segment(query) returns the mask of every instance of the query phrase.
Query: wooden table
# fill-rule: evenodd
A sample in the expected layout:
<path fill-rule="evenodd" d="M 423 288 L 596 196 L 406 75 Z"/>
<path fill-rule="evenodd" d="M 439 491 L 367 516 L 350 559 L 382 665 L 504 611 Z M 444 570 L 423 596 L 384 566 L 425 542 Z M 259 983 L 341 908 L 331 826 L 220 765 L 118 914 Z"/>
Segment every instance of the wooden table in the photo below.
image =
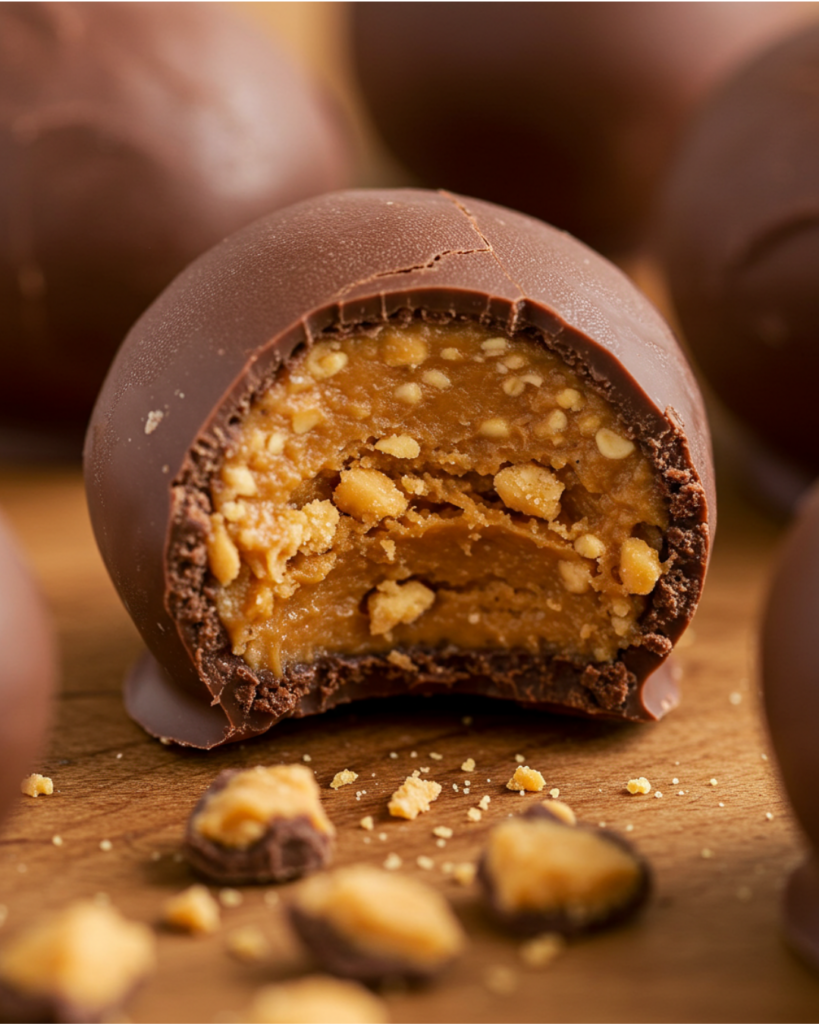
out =
<path fill-rule="evenodd" d="M 755 624 L 778 530 L 731 495 L 722 504 L 719 540 L 701 609 L 677 656 L 683 671 L 683 706 L 657 725 L 614 727 L 520 711 L 512 706 L 480 700 L 398 699 L 339 709 L 321 718 L 283 724 L 266 737 L 209 754 L 181 752 L 150 739 L 126 717 L 120 698 L 121 678 L 141 644 L 109 582 L 91 537 L 78 470 L 0 470 L 0 505 L 18 531 L 54 611 L 62 645 L 63 680 L 49 749 L 36 767 L 55 781 L 53 797 L 20 798 L 0 837 L 0 902 L 8 908 L 3 939 L 40 911 L 101 893 L 132 918 L 157 923 L 164 900 L 193 881 L 178 852 L 185 819 L 203 788 L 223 767 L 311 759 L 328 811 L 339 828 L 337 863 L 380 862 L 393 850 L 403 858 L 402 870 L 423 878 L 449 895 L 470 934 L 469 952 L 440 982 L 419 992 L 388 993 L 394 1021 L 815 1020 L 819 1014 L 819 976 L 814 976 L 786 949 L 779 935 L 781 885 L 804 851 L 767 752 L 754 673 Z M 656 872 L 656 893 L 636 924 L 571 946 L 546 970 L 524 967 L 515 942 L 493 930 L 484 918 L 475 889 L 459 887 L 442 872 L 442 863 L 474 860 L 491 825 L 537 797 L 520 797 L 504 788 L 520 752 L 585 820 L 627 830 Z M 160 968 L 127 1009 L 132 1021 L 222 1021 L 239 1019 L 255 987 L 311 969 L 310 959 L 286 929 L 280 905 L 269 906 L 263 890 L 247 889 L 241 906 L 223 911 L 223 928 L 214 936 L 198 938 L 158 930 Z M 445 789 L 430 813 L 411 823 L 387 817 L 386 799 L 412 769 L 425 765 Z M 249 922 L 263 927 L 273 947 L 270 959 L 257 965 L 238 961 L 225 948 L 229 932 Z M 651 796 L 629 796 L 623 784 L 639 774 L 653 781 Z M 481 823 L 468 823 L 465 811 L 486 793 L 493 799 Z M 357 783 L 333 793 L 327 784 L 344 767 L 358 772 Z M 461 763 L 471 756 L 477 763 L 469 799 L 463 793 Z M 456 831 L 444 849 L 437 848 L 430 830 L 443 823 Z M 357 826 L 367 813 L 377 820 L 373 834 Z M 433 858 L 432 871 L 416 866 L 419 854 Z"/>

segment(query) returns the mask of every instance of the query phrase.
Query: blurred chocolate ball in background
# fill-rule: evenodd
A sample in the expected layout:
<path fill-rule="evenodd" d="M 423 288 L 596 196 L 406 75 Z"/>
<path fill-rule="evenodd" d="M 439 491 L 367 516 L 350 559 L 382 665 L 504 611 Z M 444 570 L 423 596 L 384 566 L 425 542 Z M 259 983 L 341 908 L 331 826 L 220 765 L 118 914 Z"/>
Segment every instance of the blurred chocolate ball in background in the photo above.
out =
<path fill-rule="evenodd" d="M 656 190 L 691 111 L 714 84 L 744 57 L 790 27 L 802 14 L 797 3 L 435 3 L 356 3 L 353 12 L 353 53 L 362 91 L 375 125 L 392 151 L 424 185 L 451 189 L 526 211 L 570 232 L 612 256 L 641 242 Z"/>
<path fill-rule="evenodd" d="M 51 622 L 41 596 L 4 520 L 0 517 L 0 825 L 15 796 L 20 797 L 20 782 L 33 769 L 32 760 L 44 747 L 51 706 L 57 679 L 57 655 Z"/>
<path fill-rule="evenodd" d="M 785 933 L 789 943 L 819 970 L 819 803 L 817 792 L 819 781 L 819 657 L 816 638 L 819 634 L 819 489 L 814 489 L 805 501 L 796 522 L 783 545 L 768 595 L 762 630 L 762 671 L 765 707 L 771 737 L 786 790 L 796 816 L 813 848 L 806 862 L 792 874 L 785 896 Z"/>
<path fill-rule="evenodd" d="M 819 26 L 812 25 L 746 64 L 709 101 L 693 124 L 675 163 L 660 208 L 658 248 L 684 337 L 707 381 L 725 405 L 783 463 L 814 477 L 819 471 L 818 421 L 815 377 L 819 376 L 819 148 Z"/>
<path fill-rule="evenodd" d="M 277 207 L 346 184 L 349 161 L 344 129 L 336 112 L 281 51 L 241 15 L 218 3 L 8 3 L 0 6 L 0 421 L 7 428 L 24 426 L 36 432 L 76 428 L 78 440 L 110 360 L 131 324 L 180 270 L 222 237 Z"/>

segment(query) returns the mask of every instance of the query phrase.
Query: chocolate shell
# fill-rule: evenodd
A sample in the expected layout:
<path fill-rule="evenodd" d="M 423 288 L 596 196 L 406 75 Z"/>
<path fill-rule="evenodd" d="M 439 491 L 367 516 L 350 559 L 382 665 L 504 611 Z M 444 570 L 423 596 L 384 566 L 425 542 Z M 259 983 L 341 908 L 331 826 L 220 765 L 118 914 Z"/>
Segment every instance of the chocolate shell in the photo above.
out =
<path fill-rule="evenodd" d="M 780 553 L 767 598 L 762 629 L 762 676 L 765 708 L 770 735 L 790 804 L 813 850 L 806 862 L 792 874 L 785 897 L 785 934 L 792 946 L 819 970 L 819 806 L 816 799 L 816 783 L 819 778 L 819 745 L 816 740 L 819 723 L 819 656 L 815 647 L 819 620 L 819 489 L 814 488 L 804 503 Z"/>
<path fill-rule="evenodd" d="M 685 338 L 710 386 L 741 423 L 785 464 L 814 476 L 819 472 L 813 380 L 819 370 L 819 347 L 816 342 L 819 295 L 815 283 L 819 265 L 819 132 L 816 127 L 819 116 L 819 27 L 812 27 L 785 41 L 743 67 L 703 109 L 678 155 L 662 202 L 658 246 Z"/>
<path fill-rule="evenodd" d="M 20 799 L 20 782 L 34 768 L 33 760 L 43 749 L 57 675 L 56 647 L 51 623 L 43 601 L 30 572 L 20 556 L 4 520 L 0 519 L 0 823 L 14 798 Z"/>
<path fill-rule="evenodd" d="M 653 720 L 676 703 L 676 689 L 663 662 L 693 614 L 701 591 L 715 520 L 715 497 L 708 428 L 699 392 L 682 352 L 661 317 L 623 274 L 576 240 L 528 217 L 478 200 L 416 190 L 342 192 L 303 202 L 257 222 L 214 248 L 179 277 L 135 326 L 118 354 L 97 403 L 86 441 L 86 485 L 96 539 L 113 581 L 151 652 L 134 670 L 125 686 L 128 710 L 150 733 L 206 748 L 262 732 L 283 717 L 307 715 L 356 698 L 403 692 L 470 692 L 511 699 L 533 706 L 616 719 Z M 197 491 L 222 458 L 252 397 L 270 383 L 283 363 L 322 336 L 418 318 L 476 321 L 510 335 L 524 332 L 559 357 L 614 406 L 666 489 L 671 524 L 666 537 L 671 568 L 657 585 L 640 622 L 641 640 L 611 664 L 595 666 L 519 650 L 423 650 L 411 652 L 417 671 L 410 676 L 386 657 L 328 657 L 292 667 L 281 677 L 251 667 L 232 652 L 209 592 L 205 533 L 197 524 Z"/>
<path fill-rule="evenodd" d="M 0 423 L 44 434 L 75 428 L 77 451 L 96 395 L 115 351 L 130 326 L 180 270 L 221 238 L 273 209 L 346 183 L 347 154 L 338 119 L 283 53 L 236 13 L 219 4 L 127 3 L 21 3 L 0 7 L 0 224 L 0 317 Z"/>
<path fill-rule="evenodd" d="M 353 4 L 353 39 L 356 70 L 370 115 L 388 147 L 425 186 L 450 188 L 523 210 L 567 230 L 605 253 L 623 251 L 642 241 L 656 193 L 689 116 L 711 87 L 743 58 L 792 26 L 798 5 L 762 3 L 368 3 Z"/>

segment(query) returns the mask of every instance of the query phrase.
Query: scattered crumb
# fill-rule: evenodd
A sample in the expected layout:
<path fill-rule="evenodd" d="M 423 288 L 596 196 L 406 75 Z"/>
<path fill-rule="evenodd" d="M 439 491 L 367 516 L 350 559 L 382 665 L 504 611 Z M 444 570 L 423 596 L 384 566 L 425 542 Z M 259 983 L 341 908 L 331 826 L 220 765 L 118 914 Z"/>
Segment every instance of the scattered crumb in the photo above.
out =
<path fill-rule="evenodd" d="M 385 832 L 382 832 L 378 833 L 378 839 L 381 841 L 386 841 L 387 837 L 387 833 Z"/>
<path fill-rule="evenodd" d="M 477 822 L 481 820 L 482 816 L 482 811 L 476 807 L 472 807 L 467 810 L 466 815 L 468 820 L 473 822 Z"/>
<path fill-rule="evenodd" d="M 577 820 L 575 814 L 569 805 L 562 801 L 552 799 L 543 802 L 543 806 L 567 825 L 575 825 Z"/>
<path fill-rule="evenodd" d="M 393 751 L 389 753 L 389 757 L 392 759 L 397 759 L 398 757 L 398 753 Z"/>
<path fill-rule="evenodd" d="M 39 774 L 34 773 L 23 779 L 21 783 L 21 792 L 25 795 L 35 798 L 40 795 L 52 795 L 54 790 L 52 779 Z"/>
<path fill-rule="evenodd" d="M 113 848 L 113 843 L 107 839 L 103 839 L 99 844 L 99 849 L 104 852 L 110 852 Z"/>
<path fill-rule="evenodd" d="M 541 968 L 549 965 L 564 949 L 567 941 L 560 935 L 555 933 L 543 933 L 521 944 L 519 951 L 520 957 L 527 966 L 533 968 Z"/>
<path fill-rule="evenodd" d="M 476 767 L 476 761 L 472 758 L 467 758 L 461 765 L 461 770 L 465 772 L 470 772 L 474 771 Z"/>
<path fill-rule="evenodd" d="M 495 995 L 504 996 L 513 994 L 518 989 L 518 979 L 516 973 L 508 967 L 501 965 L 490 965 L 485 969 L 484 980 L 486 988 Z"/>
<path fill-rule="evenodd" d="M 507 783 L 506 788 L 510 790 L 520 792 L 539 792 L 543 790 L 545 786 L 545 780 L 540 772 L 527 766 L 520 765 L 515 771 L 512 777 Z"/>
<path fill-rule="evenodd" d="M 772 812 L 766 812 L 765 816 L 766 820 L 771 821 L 775 818 Z"/>
<path fill-rule="evenodd" d="M 270 944 L 264 934 L 257 926 L 249 925 L 232 930 L 226 938 L 226 946 L 229 952 L 238 959 L 245 962 L 258 963 L 268 958 L 271 950 Z"/>
<path fill-rule="evenodd" d="M 163 854 L 159 851 L 156 850 L 151 852 L 150 857 L 151 862 L 158 862 L 161 858 Z"/>
<path fill-rule="evenodd" d="M 491 801 L 491 797 L 487 794 L 479 800 L 478 806 L 482 811 L 486 811 L 489 809 L 489 805 Z"/>
<path fill-rule="evenodd" d="M 659 790 L 654 793 L 655 798 L 659 799 L 663 797 L 663 793 Z"/>
<path fill-rule="evenodd" d="M 451 872 L 454 879 L 457 883 L 463 886 L 469 886 L 474 880 L 478 869 L 474 863 L 467 862 L 463 862 L 454 865 Z"/>
<path fill-rule="evenodd" d="M 402 859 L 397 853 L 391 852 L 386 858 L 382 866 L 387 870 L 398 870 L 402 865 Z"/>
<path fill-rule="evenodd" d="M 761 758 L 763 761 L 767 761 L 768 759 L 768 755 L 764 753 L 761 754 Z"/>
<path fill-rule="evenodd" d="M 218 898 L 222 906 L 226 908 L 235 908 L 241 905 L 244 900 L 243 894 L 239 890 L 232 888 L 224 888 L 219 891 Z"/>
<path fill-rule="evenodd" d="M 715 778 L 711 778 L 710 781 L 710 785 L 713 786 L 717 786 L 719 781 Z"/>
<path fill-rule="evenodd" d="M 396 790 L 388 804 L 388 810 L 390 815 L 410 820 L 414 819 L 421 813 L 427 812 L 430 808 L 431 803 L 437 799 L 441 792 L 442 788 L 438 783 L 431 780 L 423 780 L 414 776 L 409 776 L 401 786 Z"/>
<path fill-rule="evenodd" d="M 429 757 L 435 761 L 439 761 L 443 760 L 443 755 L 439 753 L 435 752 L 430 752 Z"/>
<path fill-rule="evenodd" d="M 318 975 L 314 975 L 264 987 L 257 991 L 250 1006 L 241 1017 L 232 1018 L 256 1024 L 291 1024 L 295 1021 L 334 1021 L 341 1024 L 382 1024 L 389 1020 L 389 1011 L 383 1000 L 356 982 Z"/>
<path fill-rule="evenodd" d="M 679 783 L 679 779 L 675 777 L 671 781 L 672 785 L 678 785 Z"/>
<path fill-rule="evenodd" d="M 417 755 L 417 751 L 411 751 L 410 753 L 410 757 L 413 758 L 417 758 L 418 754 Z"/>
<path fill-rule="evenodd" d="M 633 795 L 638 794 L 648 794 L 651 790 L 651 784 L 647 778 L 643 777 L 639 777 L 629 780 L 626 785 L 626 788 L 629 793 Z"/>
<path fill-rule="evenodd" d="M 446 844 L 446 839 L 440 838 L 436 840 L 435 844 L 437 848 L 441 849 L 445 848 Z"/>
<path fill-rule="evenodd" d="M 209 934 L 216 932 L 220 925 L 220 911 L 218 903 L 204 885 L 196 884 L 170 898 L 164 905 L 162 920 L 167 926 L 190 933 Z"/>
<path fill-rule="evenodd" d="M 516 754 L 514 760 L 519 764 L 523 764 L 525 760 L 525 759 L 524 755 L 520 754 Z"/>
<path fill-rule="evenodd" d="M 629 832 L 633 831 L 634 827 L 633 823 L 628 823 L 625 827 L 625 831 Z"/>
<path fill-rule="evenodd" d="M 417 667 L 409 656 L 396 650 L 392 650 L 387 656 L 387 660 L 392 664 L 406 672 L 418 672 Z"/>
<path fill-rule="evenodd" d="M 713 851 L 709 848 L 703 848 L 701 851 L 701 857 L 704 859 L 710 859 L 714 857 Z"/>
<path fill-rule="evenodd" d="M 720 808 L 724 808 L 725 806 L 726 805 L 722 802 L 719 802 L 718 805 Z"/>
<path fill-rule="evenodd" d="M 428 856 L 421 855 L 416 858 L 416 862 L 419 868 L 426 870 L 432 870 L 434 867 L 434 861 Z"/>
<path fill-rule="evenodd" d="M 337 790 L 342 787 L 350 784 L 355 781 L 358 777 L 357 773 L 348 769 L 344 769 L 336 774 L 330 784 L 330 789 Z"/>
<path fill-rule="evenodd" d="M 453 829 L 442 825 L 432 829 L 432 834 L 440 838 L 447 839 L 451 838 L 454 834 Z"/>
<path fill-rule="evenodd" d="M 742 694 L 738 692 L 732 692 L 729 696 L 729 702 L 733 705 L 739 705 L 742 700 Z"/>
<path fill-rule="evenodd" d="M 560 792 L 559 788 L 551 788 L 549 795 L 553 800 L 557 800 L 560 796 Z"/>
<path fill-rule="evenodd" d="M 63 845 L 63 838 L 59 835 L 53 835 L 51 841 L 53 845 L 59 847 Z"/>
<path fill-rule="evenodd" d="M 372 831 L 374 828 L 374 820 L 371 815 L 367 815 L 360 820 L 359 824 L 361 828 L 367 831 Z"/>
<path fill-rule="evenodd" d="M 120 752 L 116 754 L 116 759 L 118 759 L 118 760 L 123 758 L 123 754 Z"/>
<path fill-rule="evenodd" d="M 312 760 L 311 756 L 308 754 L 304 754 L 302 760 L 306 763 L 310 763 Z"/>

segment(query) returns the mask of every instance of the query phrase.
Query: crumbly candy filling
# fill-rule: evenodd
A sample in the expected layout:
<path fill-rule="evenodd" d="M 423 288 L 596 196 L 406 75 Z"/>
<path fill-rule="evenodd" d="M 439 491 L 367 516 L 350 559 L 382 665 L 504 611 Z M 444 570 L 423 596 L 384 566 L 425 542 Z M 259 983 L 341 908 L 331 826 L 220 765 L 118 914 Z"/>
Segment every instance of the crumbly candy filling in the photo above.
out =
<path fill-rule="evenodd" d="M 398 875 L 363 865 L 358 865 L 314 876 L 301 886 L 297 895 L 297 907 L 306 914 L 325 921 L 341 937 L 363 952 L 425 967 L 433 967 L 449 960 L 460 952 L 464 943 L 463 933 L 446 900 L 434 890 L 410 877 Z"/>
<path fill-rule="evenodd" d="M 639 638 L 639 620 L 667 564 L 663 559 L 669 506 L 653 463 L 627 435 L 614 407 L 540 343 L 526 336 L 502 337 L 477 324 L 413 322 L 317 343 L 291 361 L 248 409 L 221 467 L 212 478 L 208 560 L 216 585 L 216 606 L 234 651 L 253 669 L 283 675 L 290 666 L 312 663 L 323 655 L 387 655 L 396 648 L 522 649 L 534 655 L 558 655 L 582 662 L 609 662 Z"/>
<path fill-rule="evenodd" d="M 312 772 L 305 765 L 280 765 L 269 767 L 259 766 L 236 773 L 225 786 L 208 795 L 203 806 L 192 819 L 192 828 L 201 836 L 227 848 L 246 849 L 265 835 L 274 820 L 306 816 L 319 832 L 332 836 L 335 831 L 321 804 L 318 787 Z"/>
<path fill-rule="evenodd" d="M 580 829 L 543 819 L 509 819 L 491 831 L 487 851 L 487 864 L 496 900 L 501 910 L 510 913 L 565 913 L 578 924 L 607 917 L 613 909 L 626 904 L 640 886 L 642 877 L 640 864 L 626 849 L 590 830 Z"/>

